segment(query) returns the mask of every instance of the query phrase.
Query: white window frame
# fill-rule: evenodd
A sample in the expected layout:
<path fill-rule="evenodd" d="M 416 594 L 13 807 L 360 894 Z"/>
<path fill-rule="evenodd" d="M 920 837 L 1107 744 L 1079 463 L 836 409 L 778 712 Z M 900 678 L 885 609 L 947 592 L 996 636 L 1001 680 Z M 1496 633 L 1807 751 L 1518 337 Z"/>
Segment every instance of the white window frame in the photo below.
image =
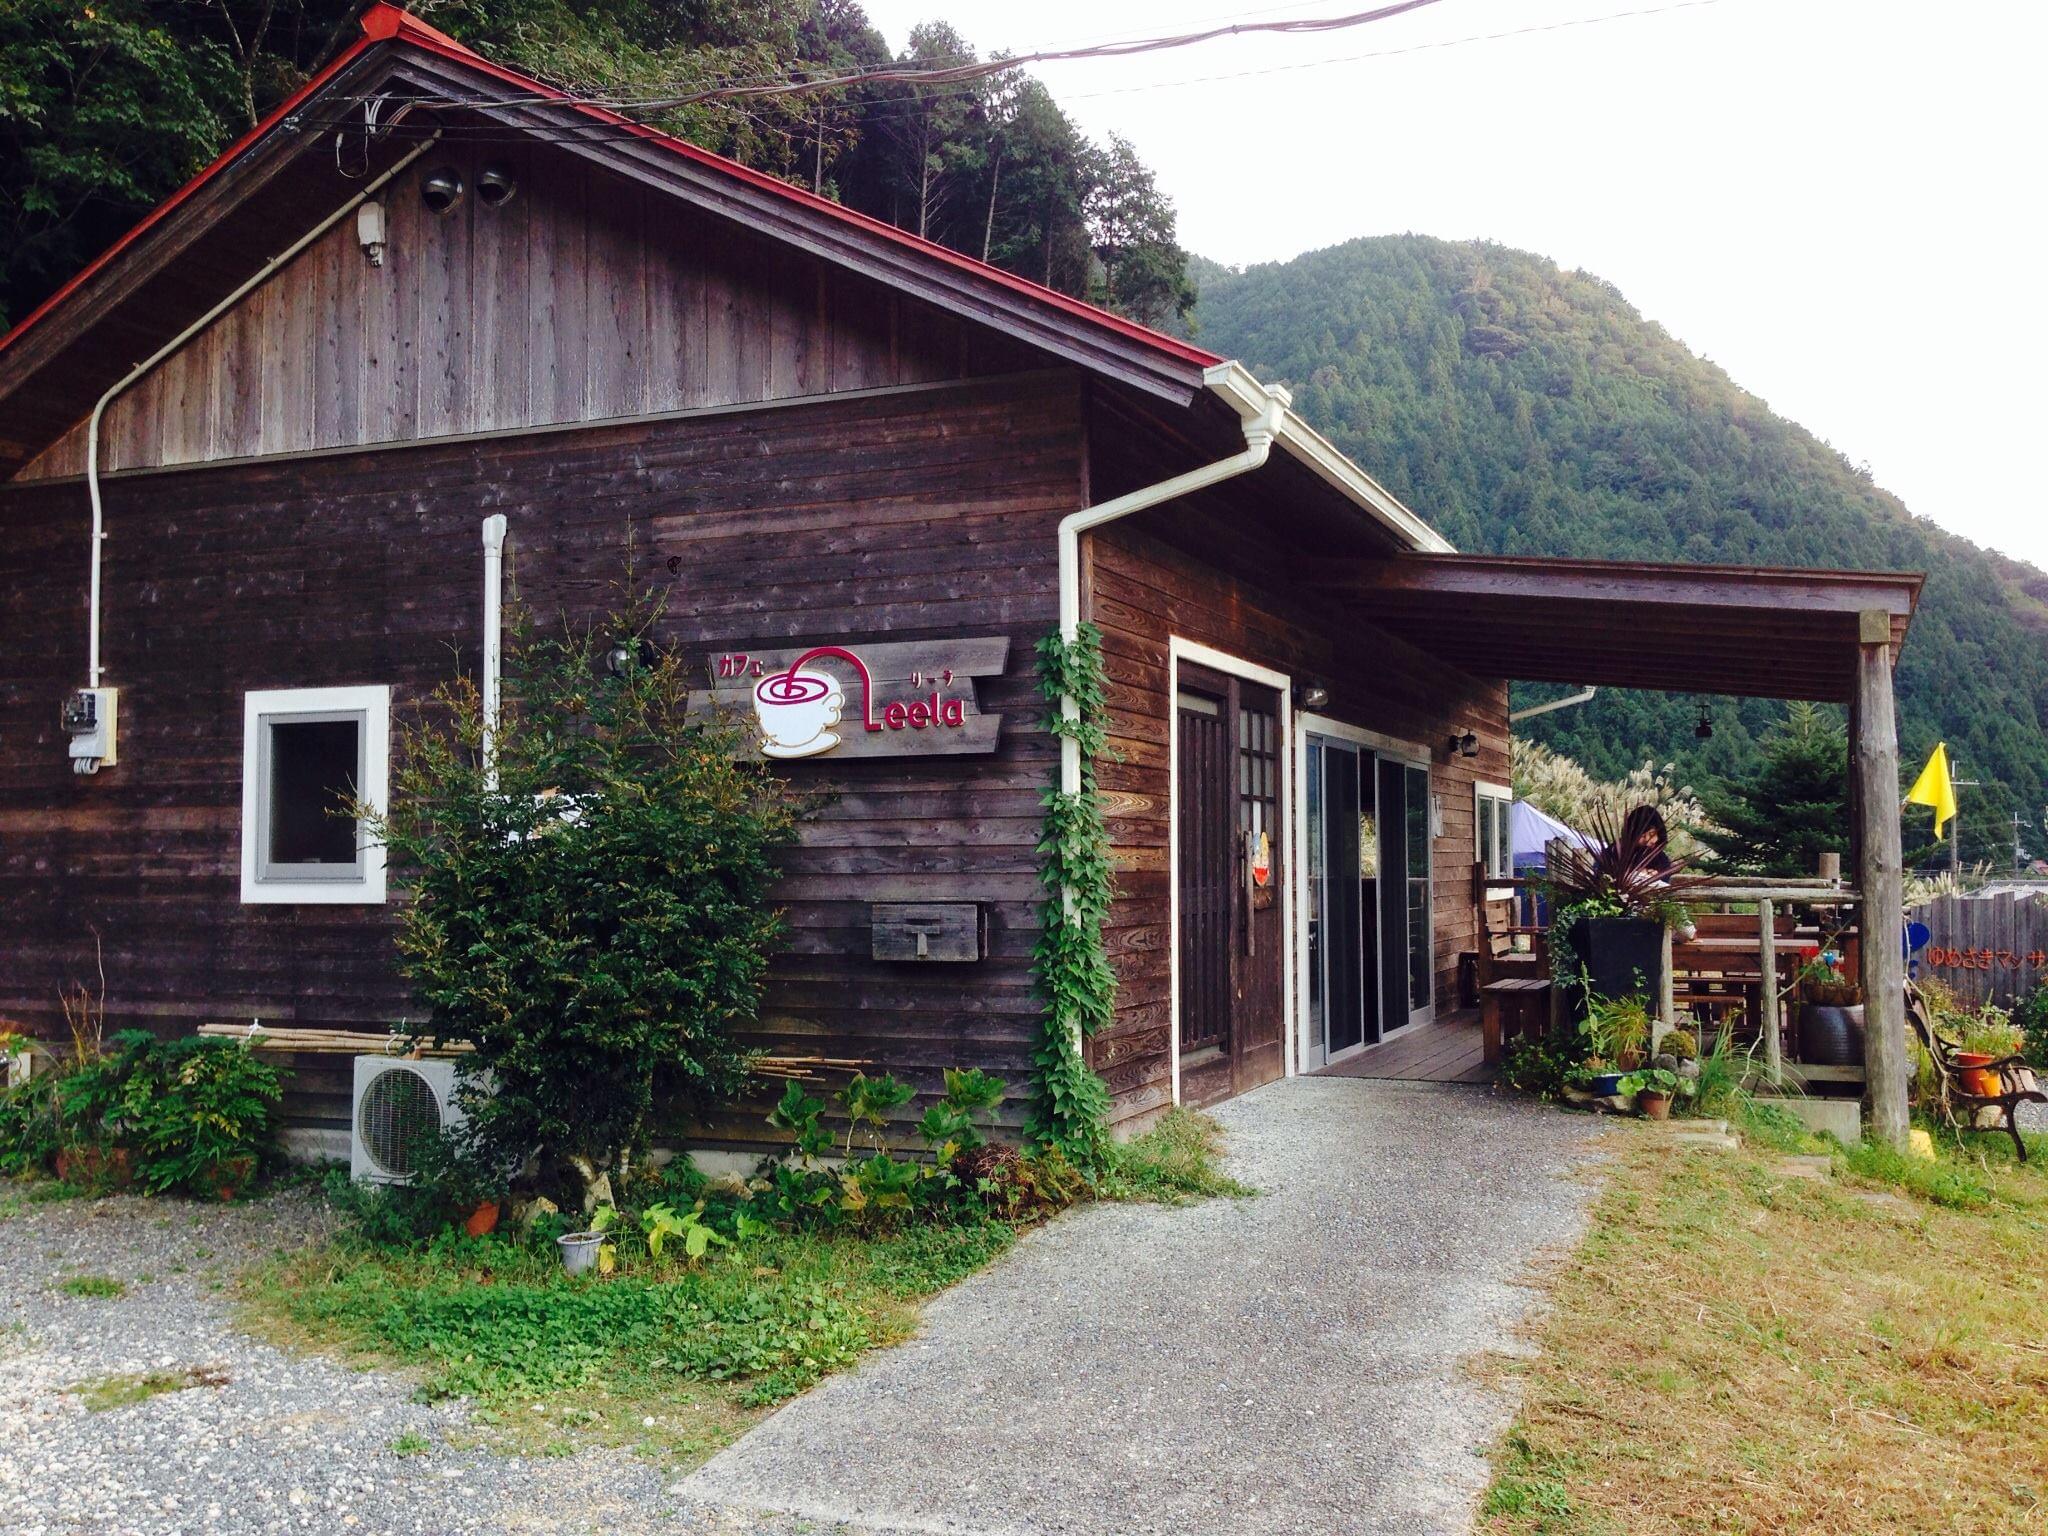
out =
<path fill-rule="evenodd" d="M 1512 786 L 1483 781 L 1474 781 L 1474 862 L 1485 866 L 1484 823 L 1489 814 L 1489 805 L 1498 805 L 1497 844 L 1500 868 L 1484 867 L 1484 875 L 1488 882 L 1513 879 L 1513 859 L 1510 830 L 1510 813 L 1513 797 Z M 1513 895 L 1513 887 L 1493 888 L 1489 884 L 1485 900 L 1507 899 Z"/>
<path fill-rule="evenodd" d="M 390 687 L 378 685 L 355 686 L 248 691 L 245 695 L 242 777 L 241 853 L 241 897 L 243 904 L 382 905 L 386 900 L 386 854 L 383 844 L 369 840 L 358 822 L 361 869 L 356 877 L 312 879 L 262 875 L 262 794 L 263 734 L 270 722 L 302 717 L 326 719 L 352 715 L 361 717 L 363 778 L 359 797 L 381 814 L 388 796 Z"/>

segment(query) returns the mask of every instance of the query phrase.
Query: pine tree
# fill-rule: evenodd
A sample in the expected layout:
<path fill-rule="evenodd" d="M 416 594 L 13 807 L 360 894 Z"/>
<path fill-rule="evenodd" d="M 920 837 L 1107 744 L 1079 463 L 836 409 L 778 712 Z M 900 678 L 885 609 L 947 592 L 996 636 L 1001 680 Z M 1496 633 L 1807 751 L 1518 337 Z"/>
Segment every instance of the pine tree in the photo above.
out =
<path fill-rule="evenodd" d="M 1763 738 L 1763 765 L 1757 779 L 1746 785 L 1725 781 L 1702 794 L 1704 805 L 1716 828 L 1697 833 L 1721 866 L 1734 871 L 1769 877 L 1813 875 L 1822 852 L 1847 852 L 1847 755 L 1845 730 L 1832 710 L 1809 702 L 1789 703 L 1784 720 Z"/>

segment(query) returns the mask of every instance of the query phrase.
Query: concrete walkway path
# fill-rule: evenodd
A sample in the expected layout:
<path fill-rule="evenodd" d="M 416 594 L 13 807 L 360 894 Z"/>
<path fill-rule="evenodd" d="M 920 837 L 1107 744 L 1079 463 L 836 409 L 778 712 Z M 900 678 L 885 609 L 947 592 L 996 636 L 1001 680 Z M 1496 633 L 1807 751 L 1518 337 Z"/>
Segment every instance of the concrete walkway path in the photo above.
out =
<path fill-rule="evenodd" d="M 1514 1348 L 1513 1329 L 1534 1298 L 1516 1279 L 1538 1253 L 1576 1240 L 1589 1190 L 1568 1175 L 1586 1156 L 1595 1123 L 1464 1087 L 1304 1077 L 1265 1088 L 1221 1108 L 1232 1171 L 1262 1194 L 1182 1208 L 1098 1207 L 1075 1213 L 1030 1236 L 1010 1257 L 927 1306 L 920 1337 L 812 1390 L 706 1465 L 678 1490 L 688 1502 L 769 1510 L 880 1532 L 1232 1536 L 1466 1532 L 1487 1476 L 1484 1451 L 1509 1420 L 1512 1405 L 1477 1385 L 1467 1363 L 1481 1352 Z"/>

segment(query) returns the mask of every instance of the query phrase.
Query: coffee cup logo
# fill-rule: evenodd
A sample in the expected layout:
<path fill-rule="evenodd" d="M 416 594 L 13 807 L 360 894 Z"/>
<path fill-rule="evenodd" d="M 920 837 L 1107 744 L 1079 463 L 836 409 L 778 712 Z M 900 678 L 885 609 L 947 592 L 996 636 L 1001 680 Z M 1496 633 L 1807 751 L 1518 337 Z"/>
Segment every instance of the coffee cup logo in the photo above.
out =
<path fill-rule="evenodd" d="M 834 728 L 838 724 L 844 704 L 844 692 L 838 680 L 827 673 L 795 667 L 763 677 L 753 690 L 754 707 L 763 738 L 762 751 L 765 756 L 784 759 L 797 758 L 828 752 L 841 742 Z"/>

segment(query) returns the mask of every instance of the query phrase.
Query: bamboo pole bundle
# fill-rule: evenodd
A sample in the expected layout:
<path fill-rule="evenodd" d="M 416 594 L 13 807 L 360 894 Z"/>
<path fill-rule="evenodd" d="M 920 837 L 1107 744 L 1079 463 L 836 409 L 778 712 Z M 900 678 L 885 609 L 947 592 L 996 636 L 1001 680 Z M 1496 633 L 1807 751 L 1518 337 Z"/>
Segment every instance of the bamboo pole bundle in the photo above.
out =
<path fill-rule="evenodd" d="M 468 1043 L 456 1041 L 437 1046 L 409 1047 L 409 1037 L 400 1034 L 340 1029 L 254 1026 L 228 1023 L 203 1023 L 197 1032 L 204 1036 L 245 1040 L 255 1047 L 310 1053 L 383 1054 L 399 1058 L 442 1057 L 466 1054 L 475 1048 Z M 754 1059 L 753 1069 L 757 1075 L 779 1079 L 818 1080 L 831 1073 L 851 1074 L 873 1065 L 865 1059 L 820 1056 L 764 1055 Z"/>

